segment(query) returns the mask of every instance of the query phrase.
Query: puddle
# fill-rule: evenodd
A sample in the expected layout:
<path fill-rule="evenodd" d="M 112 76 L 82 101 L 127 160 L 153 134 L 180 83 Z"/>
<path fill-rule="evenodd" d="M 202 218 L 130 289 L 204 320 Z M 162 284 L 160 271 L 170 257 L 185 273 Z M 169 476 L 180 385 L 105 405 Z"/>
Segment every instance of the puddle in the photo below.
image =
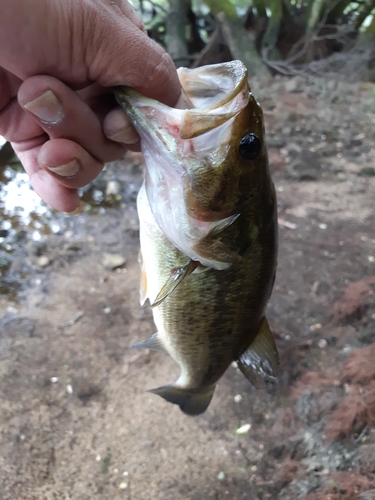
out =
<path fill-rule="evenodd" d="M 137 158 L 132 164 L 130 157 L 125 161 L 112 163 L 107 165 L 100 176 L 89 185 L 79 190 L 81 201 L 81 214 L 77 217 L 71 217 L 52 209 L 41 200 L 31 187 L 28 176 L 10 147 L 0 136 L 0 310 L 2 302 L 8 300 L 14 303 L 23 281 L 34 272 L 24 263 L 27 252 L 26 246 L 28 242 L 43 241 L 56 234 L 63 234 L 67 231 L 72 234 L 72 239 L 83 238 L 86 217 L 104 214 L 108 210 L 123 211 L 129 205 L 134 205 L 142 178 L 142 168 Z"/>

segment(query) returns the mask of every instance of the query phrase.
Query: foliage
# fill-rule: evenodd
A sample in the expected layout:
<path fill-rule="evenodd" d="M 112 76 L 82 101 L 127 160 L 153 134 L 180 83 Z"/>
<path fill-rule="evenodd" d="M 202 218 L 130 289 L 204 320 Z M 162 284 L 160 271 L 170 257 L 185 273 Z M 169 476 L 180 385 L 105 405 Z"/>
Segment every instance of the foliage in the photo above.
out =
<path fill-rule="evenodd" d="M 231 45 L 224 32 L 218 33 L 214 30 L 220 27 L 224 20 L 239 29 L 248 40 L 248 46 L 252 45 L 256 49 L 250 53 L 255 67 L 260 68 L 260 61 L 273 71 L 288 74 L 295 74 L 295 70 L 325 73 L 324 64 L 316 64 L 317 61 L 325 61 L 328 68 L 346 67 L 348 57 L 360 58 L 371 74 L 371 70 L 375 65 L 375 0 L 172 0 L 130 0 L 141 16 L 151 36 L 169 50 L 177 45 L 182 48 L 172 51 L 174 59 L 179 60 L 179 50 L 188 54 L 191 65 L 200 64 L 199 53 L 209 41 L 212 34 L 216 35 L 215 43 Z M 167 29 L 169 15 L 180 2 L 182 11 L 188 9 L 185 19 L 185 32 L 176 30 L 169 41 Z M 215 48 L 212 62 L 220 62 Z M 206 46 L 204 62 L 209 62 Z M 183 49 L 184 42 L 188 49 Z"/>

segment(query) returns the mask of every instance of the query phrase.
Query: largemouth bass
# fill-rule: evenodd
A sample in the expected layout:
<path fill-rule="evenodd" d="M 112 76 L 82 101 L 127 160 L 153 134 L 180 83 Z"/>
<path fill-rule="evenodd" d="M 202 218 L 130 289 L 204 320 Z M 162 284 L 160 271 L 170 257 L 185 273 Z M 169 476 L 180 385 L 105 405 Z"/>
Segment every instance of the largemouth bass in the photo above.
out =
<path fill-rule="evenodd" d="M 174 109 L 141 95 L 126 86 L 115 89 L 116 98 L 141 137 L 141 146 L 146 165 L 145 181 L 138 196 L 137 204 L 140 223 L 141 259 L 141 305 L 150 300 L 158 333 L 134 347 L 166 350 L 180 366 L 181 374 L 176 383 L 151 390 L 169 402 L 177 404 L 185 414 L 196 415 L 205 412 L 210 402 L 217 382 L 233 360 L 252 384 L 258 387 L 277 380 L 278 353 L 264 313 L 275 279 L 277 251 L 277 223 L 275 190 L 270 176 L 261 108 L 249 89 L 246 68 L 239 60 L 227 63 L 192 69 L 180 68 L 178 72 L 183 90 L 192 107 L 188 109 Z"/>

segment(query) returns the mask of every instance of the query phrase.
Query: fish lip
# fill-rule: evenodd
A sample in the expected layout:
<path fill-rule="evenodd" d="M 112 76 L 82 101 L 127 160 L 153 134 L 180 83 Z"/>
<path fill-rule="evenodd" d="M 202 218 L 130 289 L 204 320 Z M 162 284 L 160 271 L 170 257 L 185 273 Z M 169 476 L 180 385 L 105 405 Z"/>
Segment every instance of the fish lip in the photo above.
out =
<path fill-rule="evenodd" d="M 177 69 L 183 90 L 188 100 L 195 106 L 189 109 L 176 109 L 159 102 L 151 98 L 145 97 L 129 86 L 118 86 L 113 88 L 116 99 L 125 112 L 134 122 L 135 127 L 140 134 L 157 133 L 153 126 L 154 122 L 158 122 L 166 129 L 164 133 L 175 139 L 179 138 L 183 140 L 191 139 L 214 129 L 238 115 L 248 103 L 250 96 L 247 79 L 247 70 L 241 61 L 233 61 L 229 62 L 195 69 L 181 68 Z M 206 97 L 199 85 L 205 86 L 218 96 L 214 98 Z M 189 87 L 189 78 L 193 75 L 197 75 L 194 81 L 197 88 Z M 230 85 L 224 89 L 221 80 L 231 81 Z M 221 76 L 216 80 L 210 76 L 216 72 Z M 142 112 L 148 108 L 152 111 Z"/>

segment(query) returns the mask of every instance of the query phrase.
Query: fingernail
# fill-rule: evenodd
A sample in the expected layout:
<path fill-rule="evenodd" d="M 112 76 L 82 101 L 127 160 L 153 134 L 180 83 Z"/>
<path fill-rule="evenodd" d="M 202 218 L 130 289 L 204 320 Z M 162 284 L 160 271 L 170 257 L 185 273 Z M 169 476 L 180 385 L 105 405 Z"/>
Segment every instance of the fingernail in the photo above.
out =
<path fill-rule="evenodd" d="M 29 111 L 42 121 L 51 124 L 57 124 L 63 119 L 64 115 L 64 111 L 62 106 L 55 94 L 50 90 L 48 90 L 33 100 L 29 102 L 22 107 Z"/>
<path fill-rule="evenodd" d="M 117 112 L 112 112 L 111 118 L 106 125 L 105 130 L 106 136 L 111 140 L 125 144 L 135 144 L 139 142 L 140 138 L 138 134 L 134 128 L 129 122 L 121 110 L 117 110 Z"/>
<path fill-rule="evenodd" d="M 64 212 L 66 215 L 71 216 L 75 216 L 81 213 L 81 208 L 79 205 L 76 209 L 70 212 Z"/>
<path fill-rule="evenodd" d="M 71 177 L 77 174 L 81 168 L 80 164 L 79 163 L 76 159 L 73 159 L 72 161 L 67 164 L 54 167 L 47 166 L 48 170 L 49 170 L 55 174 L 59 175 L 63 177 Z"/>

